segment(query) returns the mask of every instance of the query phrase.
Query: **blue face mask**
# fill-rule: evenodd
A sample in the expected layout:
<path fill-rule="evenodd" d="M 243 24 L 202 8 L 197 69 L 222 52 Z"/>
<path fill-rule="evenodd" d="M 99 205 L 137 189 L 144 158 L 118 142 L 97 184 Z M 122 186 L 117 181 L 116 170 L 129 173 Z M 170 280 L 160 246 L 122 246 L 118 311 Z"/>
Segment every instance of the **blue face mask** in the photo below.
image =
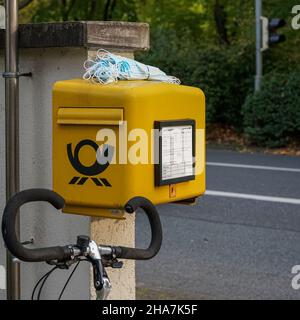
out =
<path fill-rule="evenodd" d="M 127 58 L 112 54 L 106 50 L 100 49 L 97 53 L 95 60 L 90 59 L 85 62 L 84 67 L 86 71 L 82 79 L 91 80 L 97 83 L 106 84 L 117 82 L 119 80 L 147 80 L 165 82 L 169 83 L 180 84 L 180 80 L 174 77 L 166 75 L 167 74 L 155 67 L 145 65 L 132 59 Z"/>

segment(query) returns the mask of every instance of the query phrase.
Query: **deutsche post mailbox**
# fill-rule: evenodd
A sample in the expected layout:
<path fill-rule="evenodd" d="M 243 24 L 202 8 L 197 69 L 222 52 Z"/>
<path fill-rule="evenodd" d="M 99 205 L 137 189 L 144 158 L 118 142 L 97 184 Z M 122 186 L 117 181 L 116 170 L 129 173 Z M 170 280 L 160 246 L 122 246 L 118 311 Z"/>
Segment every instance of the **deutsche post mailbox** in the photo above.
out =
<path fill-rule="evenodd" d="M 134 196 L 144 196 L 156 204 L 173 202 L 176 203 L 192 203 L 205 192 L 205 97 L 200 89 L 172 84 L 144 81 L 121 81 L 115 84 L 101 85 L 79 80 L 58 81 L 53 88 L 53 189 L 66 199 L 65 212 L 84 215 L 122 218 L 124 205 Z"/>

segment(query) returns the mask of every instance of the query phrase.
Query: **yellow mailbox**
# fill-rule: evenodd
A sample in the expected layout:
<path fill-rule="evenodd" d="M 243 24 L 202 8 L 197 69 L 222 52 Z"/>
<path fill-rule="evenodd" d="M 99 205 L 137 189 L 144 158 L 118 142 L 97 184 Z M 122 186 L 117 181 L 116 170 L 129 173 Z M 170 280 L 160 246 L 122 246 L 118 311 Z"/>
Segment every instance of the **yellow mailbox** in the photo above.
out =
<path fill-rule="evenodd" d="M 146 197 L 155 204 L 174 202 L 179 203 L 191 203 L 205 191 L 205 97 L 200 89 L 172 84 L 144 81 L 121 81 L 115 84 L 101 85 L 77 79 L 57 82 L 53 90 L 53 189 L 66 199 L 65 212 L 84 215 L 123 218 L 123 206 L 133 197 L 140 196 Z"/>

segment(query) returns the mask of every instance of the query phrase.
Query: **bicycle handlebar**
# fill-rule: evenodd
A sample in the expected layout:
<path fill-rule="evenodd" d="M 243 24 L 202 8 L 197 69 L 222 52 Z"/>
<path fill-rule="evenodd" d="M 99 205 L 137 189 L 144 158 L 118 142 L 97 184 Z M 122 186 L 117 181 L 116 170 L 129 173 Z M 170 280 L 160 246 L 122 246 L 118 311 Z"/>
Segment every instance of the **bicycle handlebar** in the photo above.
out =
<path fill-rule="evenodd" d="M 150 246 L 146 249 L 142 249 L 123 247 L 115 247 L 116 251 L 117 258 L 131 259 L 136 260 L 148 260 L 156 256 L 159 251 L 161 247 L 162 241 L 162 228 L 161 223 L 158 212 L 153 204 L 148 199 L 141 197 L 135 197 L 128 202 L 125 207 L 125 211 L 128 213 L 133 213 L 139 208 L 143 209 L 147 216 L 151 227 L 151 241 Z"/>
<path fill-rule="evenodd" d="M 4 210 L 2 225 L 2 231 L 4 240 L 7 247 L 12 254 L 21 260 L 28 262 L 34 262 L 51 261 L 55 260 L 62 261 L 72 259 L 73 253 L 72 246 L 60 246 L 35 249 L 27 249 L 21 244 L 17 236 L 15 227 L 17 215 L 21 206 L 27 203 L 41 201 L 49 202 L 58 210 L 62 209 L 65 204 L 64 199 L 56 193 L 52 191 L 44 189 L 32 189 L 20 192 L 13 196 L 8 202 Z M 159 216 L 155 207 L 148 199 L 141 197 L 135 197 L 126 204 L 125 209 L 126 213 L 133 213 L 139 208 L 143 209 L 147 216 L 151 227 L 151 242 L 148 249 L 142 249 L 123 247 L 119 246 L 113 247 L 115 252 L 116 258 L 139 260 L 148 260 L 154 257 L 160 250 L 162 242 L 162 228 Z"/>
<path fill-rule="evenodd" d="M 5 243 L 7 247 L 12 254 L 13 255 L 21 260 L 28 262 L 38 262 L 54 260 L 62 260 L 70 258 L 72 254 L 69 248 L 60 246 L 35 249 L 26 249 L 20 242 L 16 233 L 16 218 L 20 208 L 23 205 L 30 202 L 45 201 L 50 203 L 57 209 L 59 210 L 63 208 L 65 203 L 64 199 L 56 193 L 52 191 L 43 189 L 32 189 L 20 192 L 13 196 L 8 202 L 4 210 L 2 225 L 2 232 Z"/>

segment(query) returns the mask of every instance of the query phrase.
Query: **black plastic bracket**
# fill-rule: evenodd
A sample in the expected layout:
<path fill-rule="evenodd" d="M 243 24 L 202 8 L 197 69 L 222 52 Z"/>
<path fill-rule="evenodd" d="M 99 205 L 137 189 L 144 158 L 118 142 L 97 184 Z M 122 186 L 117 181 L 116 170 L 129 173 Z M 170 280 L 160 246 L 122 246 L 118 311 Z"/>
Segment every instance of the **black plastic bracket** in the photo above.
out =
<path fill-rule="evenodd" d="M 32 72 L 23 73 L 17 72 L 19 73 L 9 72 L 4 72 L 3 74 L 2 72 L 2 77 L 6 79 L 8 78 L 12 78 L 27 77 L 32 77 Z"/>
<path fill-rule="evenodd" d="M 30 240 L 22 242 L 21 244 L 24 245 L 29 245 L 34 244 L 34 238 L 31 238 Z"/>

